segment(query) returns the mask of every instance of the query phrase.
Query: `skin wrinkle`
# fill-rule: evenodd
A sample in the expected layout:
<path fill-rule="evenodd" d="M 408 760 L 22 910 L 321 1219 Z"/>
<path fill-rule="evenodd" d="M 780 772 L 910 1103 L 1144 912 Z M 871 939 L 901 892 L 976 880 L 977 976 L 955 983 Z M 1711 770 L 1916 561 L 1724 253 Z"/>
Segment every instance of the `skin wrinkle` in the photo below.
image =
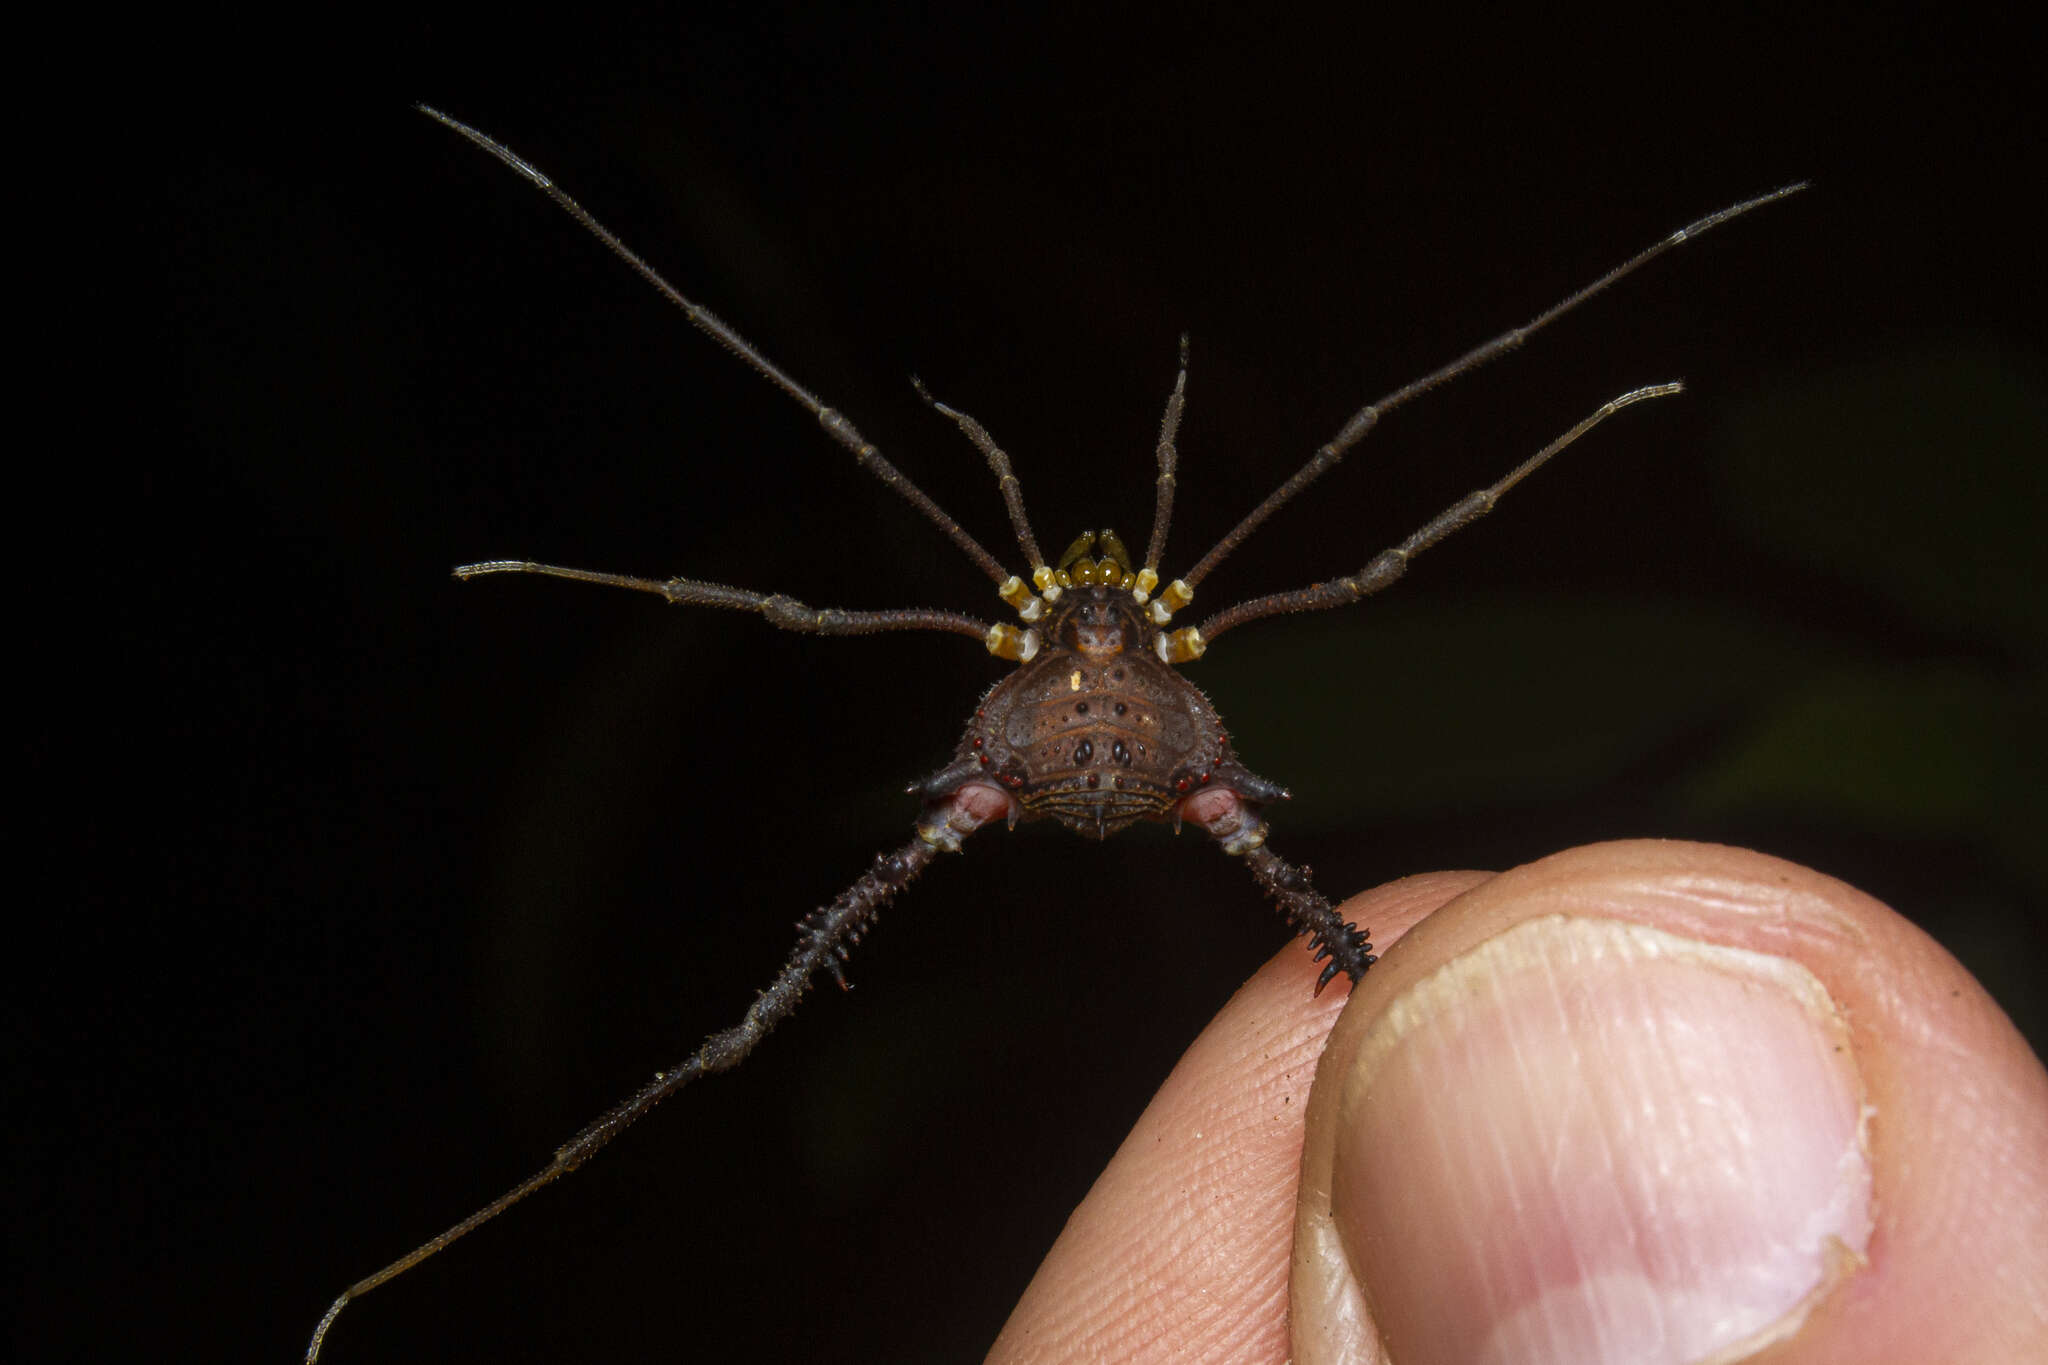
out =
<path fill-rule="evenodd" d="M 1645 1082 L 1645 1071 L 1652 1063 L 1648 1049 L 1630 1049 L 1626 1064 L 1634 1084 L 1627 1088 L 1637 1101 L 1610 1112 L 1598 1128 L 1603 1166 L 1609 1177 L 1600 1187 L 1609 1200 L 1612 1225 L 1625 1232 L 1626 1260 L 1638 1266 L 1645 1264 L 1644 1249 L 1638 1241 L 1638 1229 L 1646 1223 L 1654 1225 L 1658 1193 L 1665 1187 L 1662 1181 L 1650 1181 L 1647 1191 L 1626 1187 L 1618 1175 L 1631 1169 L 1621 1150 L 1636 1146 L 1641 1128 L 1671 1121 L 1652 1110 L 1646 1113 L 1642 1097 L 1663 1092 Z M 1644 1027 L 1654 1025 L 1657 1036 L 1665 1036 L 1665 1021 L 1651 1012 L 1641 978 L 1624 978 L 1621 984 L 1630 991 L 1626 1005 L 1629 1020 Z M 1618 1330 L 1614 1318 L 1619 1309 L 1601 1298 L 1599 1322 L 1602 1357 L 1612 1356 L 1607 1343 Z M 1601 1046 L 1598 1064 L 1603 1070 L 1615 1067 L 1609 1034 L 1594 1033 Z M 1673 1069 L 1673 1057 L 1662 1053 L 1662 1070 Z M 1594 949 L 1601 957 L 1607 956 L 1605 944 Z M 1660 1142 L 1652 1150 L 1666 1150 Z"/>
<path fill-rule="evenodd" d="M 1470 1225 L 1477 1221 L 1473 1218 L 1470 1191 L 1478 1187 L 1478 1182 L 1461 1179 L 1454 1179 L 1448 1182 L 1450 1195 L 1455 1204 L 1455 1213 L 1460 1224 Z M 1487 1277 L 1484 1288 L 1488 1294 L 1497 1293 L 1497 1288 L 1490 1279 L 1490 1267 L 1481 1267 L 1481 1274 Z M 1440 1137 L 1438 1151 L 1438 1165 L 1449 1166 Z M 1450 1125 L 1431 1125 L 1431 1128 L 1441 1132 Z M 1341 1223 L 1338 1230 L 1341 1238 L 1348 1230 Z M 1384 1317 L 1376 1307 L 1372 1310 L 1376 1318 Z M 1355 1250 L 1347 1246 L 1345 1251 L 1355 1257 Z M 1371 1301 L 1370 1286 L 1367 1286 L 1367 1301 Z"/>
<path fill-rule="evenodd" d="M 1567 994 L 1554 955 L 1544 952 L 1533 963 L 1543 973 L 1541 999 L 1552 1017 L 1548 1027 L 1561 1036 L 1571 1028 Z M 1516 1071 L 1526 1078 L 1516 1099 L 1524 1104 L 1540 1087 L 1539 1069 L 1531 1064 L 1523 1047 L 1524 1033 L 1512 1032 Z M 1558 1180 L 1552 1178 L 1537 1194 L 1548 1207 L 1542 1218 L 1554 1225 L 1563 1221 L 1563 1194 Z M 1565 1309 L 1561 1301 L 1546 1296 L 1543 1301 L 1544 1331 L 1548 1340 L 1557 1341 L 1561 1329 L 1556 1317 Z M 1577 1239 L 1565 1239 L 1561 1248 L 1569 1255 L 1574 1279 L 1584 1279 L 1588 1269 Z M 1529 1284 L 1542 1284 L 1547 1277 L 1540 1262 L 1538 1246 L 1532 1243 L 1526 1245 L 1527 1277 Z M 1495 1009 L 1505 1008 L 1508 984 L 1523 985 L 1514 972 L 1503 972 L 1494 982 Z M 1566 1157 L 1564 1143 L 1569 1134 L 1560 1130 L 1550 1155 L 1553 1168 L 1559 1170 Z M 1569 1077 L 1576 1099 L 1583 1108 L 1585 1091 L 1583 1071 L 1575 1066 Z M 1503 1161 L 1503 1170 L 1512 1171 L 1517 1164 L 1510 1156 Z M 1519 1192 L 1522 1182 L 1510 1179 L 1508 1186 Z M 1518 970 L 1525 974 L 1531 964 L 1524 960 Z M 1524 1210 L 1517 1208 L 1517 1222 Z"/>
<path fill-rule="evenodd" d="M 1254 1200 L 1234 1195 L 1228 1185 L 1203 1180 L 1176 1190 L 1175 1212 L 1159 1239 L 1158 1249 L 1163 1266 L 1200 1282 L 1210 1277 L 1220 1259 L 1206 1230 L 1232 1218 L 1232 1208 Z M 1161 1341 L 1174 1334 L 1181 1325 L 1174 1318 L 1189 1317 L 1212 1324 L 1214 1330 L 1202 1333 L 1203 1339 L 1217 1344 L 1211 1355 L 1226 1359 L 1245 1330 L 1237 1317 L 1219 1315 L 1212 1305 L 1205 1302 L 1192 1307 L 1185 1301 L 1175 1302 L 1170 1294 L 1147 1295 L 1145 1301 L 1155 1310 L 1142 1319 L 1153 1326 L 1146 1341 Z M 1285 1277 L 1273 1272 L 1256 1278 L 1270 1282 L 1265 1297 L 1284 1301 Z M 1194 1187 L 1212 1189 L 1212 1206 L 1204 1209 L 1196 1203 Z M 1227 1169 L 1223 1163 L 1212 1163 L 1203 1170 Z M 1276 1268 L 1273 1257 L 1257 1263 Z M 1291 1176 L 1283 1178 L 1289 1186 L 1293 1183 Z"/>
<path fill-rule="evenodd" d="M 1635 883 L 1623 880 L 1603 889 L 1604 896 L 1630 903 L 1614 911 L 1615 917 L 1656 924 L 1679 936 L 1713 942 L 1727 940 L 1729 920 L 1745 921 L 1755 939 L 1746 945 L 1765 953 L 1805 962 L 1816 956 L 1832 957 L 1867 950 L 1871 940 L 1860 926 L 1843 918 L 1831 902 L 1805 889 L 1702 873 Z M 1556 899 L 1559 914 L 1607 913 L 1589 908 L 1566 888 L 1546 888 L 1542 896 Z M 1658 906 L 1654 919 L 1646 918 L 1640 908 L 1647 902 Z"/>
<path fill-rule="evenodd" d="M 1486 1128 L 1489 1150 L 1497 1172 L 1513 1170 L 1515 1159 L 1507 1148 L 1505 1135 L 1497 1125 Z M 1525 1194 L 1515 1183 L 1501 1179 L 1497 1173 L 1495 1178 L 1487 1184 L 1486 1188 L 1511 1190 L 1516 1201 L 1512 1212 L 1515 1220 L 1520 1221 L 1526 1212 L 1521 1202 Z M 1520 1036 L 1511 1036 L 1508 1043 L 1515 1070 L 1526 1075 L 1531 1069 L 1528 1059 L 1522 1049 Z M 1520 1275 L 1527 1280 L 1539 1275 L 1535 1247 L 1524 1247 Z M 1498 977 L 1485 982 L 1489 1007 L 1499 1009 L 1501 1001 L 1502 984 Z M 1489 1278 L 1486 1286 L 1489 1297 L 1497 1301 L 1502 1295 Z M 1483 1260 L 1479 1263 L 1483 1266 L 1491 1263 Z"/>
<path fill-rule="evenodd" d="M 1602 1166 L 1610 1178 L 1594 1185 L 1607 1207 L 1609 1223 L 1633 1233 L 1637 1221 L 1627 1216 L 1625 1183 L 1618 1176 L 1627 1166 L 1616 1150 L 1616 1118 L 1620 1118 L 1622 1144 L 1628 1143 L 1633 1134 L 1632 1116 L 1624 1113 L 1617 1115 L 1604 1114 L 1595 1128 Z M 1565 1007 L 1571 982 L 1560 979 L 1556 953 L 1546 951 L 1540 957 L 1551 998 L 1559 1001 L 1558 1035 L 1585 1036 L 1571 1027 L 1571 1010 Z M 1599 1357 L 1611 1356 L 1609 1344 L 1617 1329 L 1613 1319 L 1613 1305 L 1600 1298 L 1593 1324 Z M 1591 1272 L 1582 1255 L 1577 1237 L 1565 1241 L 1572 1254 L 1572 1282 L 1583 1283 Z M 1587 957 L 1606 958 L 1605 945 L 1593 945 L 1589 954 L 1586 945 L 1571 944 L 1569 968 L 1579 968 Z M 1584 1093 L 1588 1057 L 1579 1049 L 1575 1054 L 1574 1086 Z M 1627 1006 L 1631 1018 L 1640 1024 L 1649 1018 L 1638 994 Z M 1553 1162 L 1553 1186 L 1559 1184 L 1565 1156 L 1561 1148 Z M 1604 1070 L 1615 1064 L 1604 1045 L 1596 1063 Z M 1631 1068 L 1640 1083 L 1640 1057 L 1631 1060 Z M 1647 1093 L 1639 1082 L 1633 1089 L 1637 1095 Z M 1567 1306 L 1561 1299 L 1555 1302 L 1560 1312 Z M 1603 1044 L 1608 1040 L 1596 1033 L 1595 1038 Z M 1557 1328 L 1552 1326 L 1552 1340 L 1557 1339 Z M 1546 1297 L 1546 1309 L 1553 1302 Z"/>

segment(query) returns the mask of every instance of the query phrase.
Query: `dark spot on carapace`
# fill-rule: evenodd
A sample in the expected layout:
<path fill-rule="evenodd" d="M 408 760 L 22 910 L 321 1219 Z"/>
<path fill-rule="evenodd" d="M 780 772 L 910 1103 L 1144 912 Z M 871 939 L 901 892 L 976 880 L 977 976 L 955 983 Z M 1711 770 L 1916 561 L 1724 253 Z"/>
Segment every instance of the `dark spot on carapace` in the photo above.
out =
<path fill-rule="evenodd" d="M 1127 713 L 1127 704 L 1120 702 L 1114 704 L 1114 711 L 1116 715 L 1121 716 Z"/>
<path fill-rule="evenodd" d="M 1130 750 L 1123 740 L 1119 739 L 1114 742 L 1112 750 L 1112 758 L 1118 763 L 1125 766 L 1129 766 L 1133 760 Z"/>
<path fill-rule="evenodd" d="M 1091 773 L 1086 776 L 1085 782 L 1086 786 L 1092 789 L 1099 786 L 1099 775 L 1095 773 Z"/>
<path fill-rule="evenodd" d="M 1074 762 L 1078 765 L 1087 763 L 1091 760 L 1093 751 L 1092 741 L 1085 739 L 1077 744 L 1074 751 Z"/>
<path fill-rule="evenodd" d="M 1085 701 L 1076 703 L 1075 710 L 1077 714 L 1086 715 L 1089 711 L 1089 704 Z"/>

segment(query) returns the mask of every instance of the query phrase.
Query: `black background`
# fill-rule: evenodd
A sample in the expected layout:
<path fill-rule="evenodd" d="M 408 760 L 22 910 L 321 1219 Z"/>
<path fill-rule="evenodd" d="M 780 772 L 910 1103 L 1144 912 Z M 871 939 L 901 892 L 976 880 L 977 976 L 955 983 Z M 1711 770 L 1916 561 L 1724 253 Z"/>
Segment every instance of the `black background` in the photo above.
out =
<path fill-rule="evenodd" d="M 979 17 L 742 5 L 623 23 L 353 19 L 318 37 L 247 30 L 137 34 L 44 115 L 34 220 L 56 243 L 21 269 L 65 298 L 37 339 L 57 373 L 23 400 L 63 424 L 17 504 L 36 708 L 22 714 L 29 906 L 47 942 L 17 948 L 12 1253 L 23 1357 L 291 1360 L 333 1293 L 523 1177 L 580 1124 L 739 1012 L 784 956 L 792 923 L 909 832 L 904 782 L 939 764 L 997 664 L 956 636 L 807 641 L 746 618 L 539 580 L 449 581 L 451 564 L 501 555 L 729 582 L 849 607 L 935 605 L 993 617 L 989 586 L 934 532 L 511 173 L 406 107 L 427 99 L 507 142 L 861 428 L 1006 562 L 1016 559 L 986 467 L 909 389 L 909 373 L 984 422 L 1014 456 L 1044 542 L 1105 522 L 1144 540 L 1153 442 L 1182 330 L 1194 347 L 1172 568 L 1182 568 L 1362 404 L 1542 308 L 1680 224 L 1794 178 L 1816 187 L 1673 253 L 1507 359 L 1405 409 L 1203 586 L 1202 607 L 1347 571 L 1624 388 L 1683 377 L 1691 393 L 1624 413 L 1367 607 L 1230 635 L 1196 669 L 1253 767 L 1294 787 L 1274 840 L 1337 894 L 1431 867 L 1502 867 L 1586 840 L 1648 834 L 1739 842 L 1810 863 L 1885 898 L 1964 958 L 2041 1046 L 2042 453 L 2039 98 L 2023 93 L 2019 40 L 1968 16 L 1778 20 L 1260 18 L 1019 8 Z M 1187 1041 L 1284 936 L 1243 873 L 1194 837 L 1140 829 L 1101 846 L 1034 826 L 980 837 L 900 900 L 854 962 L 854 993 L 823 992 L 742 1071 L 676 1099 L 587 1170 L 347 1313 L 329 1360 L 958 1359 L 983 1351 L 1061 1223 Z"/>

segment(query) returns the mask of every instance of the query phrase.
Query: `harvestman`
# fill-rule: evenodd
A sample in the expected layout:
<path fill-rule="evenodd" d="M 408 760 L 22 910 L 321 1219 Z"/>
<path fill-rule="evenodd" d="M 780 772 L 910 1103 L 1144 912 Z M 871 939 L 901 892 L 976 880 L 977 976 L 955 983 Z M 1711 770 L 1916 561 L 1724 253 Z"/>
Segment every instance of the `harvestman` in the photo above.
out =
<path fill-rule="evenodd" d="M 1193 824 L 1244 864 L 1323 966 L 1317 992 L 1342 971 L 1355 983 L 1376 960 L 1366 932 L 1343 920 L 1298 867 L 1271 850 L 1262 808 L 1289 792 L 1242 766 L 1214 709 L 1176 667 L 1194 661 L 1226 630 L 1274 615 L 1349 605 L 1392 584 L 1414 556 L 1487 513 L 1506 492 L 1612 414 L 1639 401 L 1681 393 L 1677 381 L 1641 387 L 1613 398 L 1486 488 L 1470 493 L 1354 574 L 1238 603 L 1189 626 L 1168 628 L 1207 576 L 1263 522 L 1335 464 L 1393 408 L 1521 344 L 1528 336 L 1664 252 L 1726 221 L 1805 188 L 1799 183 L 1723 209 L 1666 237 L 1536 317 L 1363 408 L 1189 570 L 1161 587 L 1160 565 L 1171 518 L 1186 375 L 1186 344 L 1161 426 L 1153 526 L 1140 566 L 1112 531 L 1085 532 L 1050 564 L 1038 547 L 1009 458 L 975 420 L 917 391 L 976 445 L 997 479 L 1030 578 L 1013 575 L 854 429 L 706 309 L 684 297 L 541 172 L 490 137 L 429 107 L 420 110 L 491 154 L 538 187 L 705 332 L 812 413 L 829 436 L 929 519 L 989 578 L 1019 624 L 988 622 L 943 610 L 846 611 L 692 579 L 653 580 L 523 561 L 489 561 L 456 568 L 458 579 L 505 573 L 539 574 L 648 592 L 676 603 L 756 612 L 783 629 L 826 636 L 918 629 L 966 634 L 1018 668 L 982 697 L 949 764 L 909 786 L 923 804 L 913 840 L 875 863 L 831 904 L 806 916 L 790 959 L 736 1025 L 719 1033 L 570 1139 L 540 1172 L 407 1255 L 346 1289 L 318 1323 L 305 1356 L 311 1365 L 342 1309 L 583 1163 L 658 1102 L 699 1076 L 734 1068 L 794 1008 L 818 971 L 845 985 L 842 964 L 883 906 L 938 856 L 987 823 L 1047 817 L 1099 840 L 1141 819 Z"/>

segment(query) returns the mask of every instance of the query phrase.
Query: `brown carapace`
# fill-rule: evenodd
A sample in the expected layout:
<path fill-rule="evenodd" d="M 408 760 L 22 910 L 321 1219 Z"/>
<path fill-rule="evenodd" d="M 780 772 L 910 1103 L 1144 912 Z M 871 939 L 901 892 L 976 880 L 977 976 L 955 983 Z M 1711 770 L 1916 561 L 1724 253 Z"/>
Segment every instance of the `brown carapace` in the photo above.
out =
<path fill-rule="evenodd" d="M 992 582 L 1016 621 L 991 624 L 947 610 L 819 610 L 789 598 L 682 578 L 655 580 L 521 561 L 488 561 L 455 569 L 458 579 L 505 573 L 540 574 L 650 592 L 671 602 L 757 612 L 780 628 L 823 636 L 921 629 L 966 634 L 1018 667 L 982 697 L 949 764 L 909 787 L 922 803 L 914 837 L 801 922 L 793 954 L 740 1019 L 571 1138 L 541 1171 L 411 1253 L 349 1287 L 320 1320 L 305 1354 L 310 1365 L 346 1304 L 402 1273 L 588 1159 L 652 1106 L 696 1078 L 735 1067 L 793 1009 L 819 971 L 844 984 L 843 964 L 880 909 L 934 859 L 989 822 L 1047 818 L 1099 839 L 1140 820 L 1193 824 L 1244 864 L 1324 965 L 1317 991 L 1341 972 L 1356 982 L 1375 960 L 1366 931 L 1343 921 L 1301 868 L 1271 850 L 1263 810 L 1289 793 L 1243 766 L 1210 702 L 1179 672 L 1230 628 L 1273 615 L 1348 605 L 1391 585 L 1415 555 L 1487 513 L 1509 489 L 1620 408 L 1681 391 L 1678 382 L 1639 387 L 1608 401 L 1492 484 L 1468 495 L 1353 574 L 1237 604 L 1191 625 L 1172 626 L 1203 580 L 1260 524 L 1342 458 L 1387 411 L 1521 344 L 1529 335 L 1655 257 L 1714 226 L 1803 188 L 1796 184 L 1723 209 L 1661 240 L 1535 318 L 1361 409 L 1330 440 L 1181 577 L 1164 581 L 1159 568 L 1171 519 L 1187 369 L 1186 343 L 1159 436 L 1154 520 L 1147 553 L 1137 564 L 1112 531 L 1084 532 L 1054 564 L 1040 553 L 1009 458 L 977 422 L 919 392 L 981 451 L 998 481 L 1028 574 L 1012 574 L 862 437 L 849 421 L 793 381 L 709 311 L 685 298 L 538 170 L 479 131 L 422 105 L 421 111 L 492 154 L 543 191 L 714 339 L 814 414 L 829 437 L 938 526 Z"/>

